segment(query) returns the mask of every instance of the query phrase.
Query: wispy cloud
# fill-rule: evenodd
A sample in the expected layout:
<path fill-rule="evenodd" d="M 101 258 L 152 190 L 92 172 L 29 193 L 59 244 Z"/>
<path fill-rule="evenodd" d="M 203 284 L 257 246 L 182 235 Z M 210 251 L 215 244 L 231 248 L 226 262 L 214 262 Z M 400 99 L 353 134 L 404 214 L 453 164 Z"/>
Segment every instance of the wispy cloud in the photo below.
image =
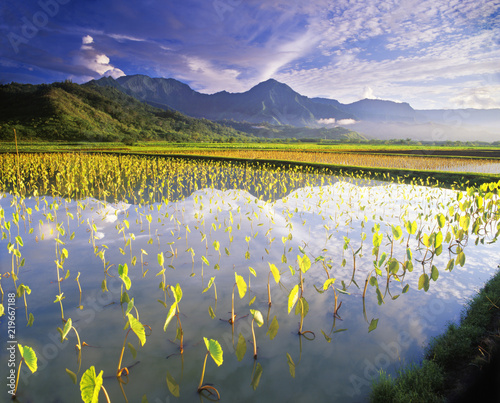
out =
<path fill-rule="evenodd" d="M 197 90 L 208 93 L 224 90 L 239 93 L 268 78 L 276 78 L 307 96 L 327 96 L 347 103 L 366 97 L 409 101 L 414 107 L 500 106 L 500 93 L 488 90 L 497 86 L 500 61 L 500 45 L 499 0 L 318 0 L 311 2 L 292 0 L 221 0 L 217 2 L 196 0 L 176 1 L 102 0 L 97 8 L 93 2 L 70 2 L 59 10 L 27 45 L 23 44 L 18 54 L 13 54 L 6 45 L 0 49 L 0 61 L 14 63 L 18 70 L 33 76 L 60 78 L 63 73 L 79 81 L 104 75 L 144 74 L 177 78 L 187 83 Z M 31 18 L 39 9 L 35 3 L 21 6 L 9 0 L 5 6 L 5 21 L 0 21 L 0 28 L 4 34 L 19 32 L 22 18 Z"/>

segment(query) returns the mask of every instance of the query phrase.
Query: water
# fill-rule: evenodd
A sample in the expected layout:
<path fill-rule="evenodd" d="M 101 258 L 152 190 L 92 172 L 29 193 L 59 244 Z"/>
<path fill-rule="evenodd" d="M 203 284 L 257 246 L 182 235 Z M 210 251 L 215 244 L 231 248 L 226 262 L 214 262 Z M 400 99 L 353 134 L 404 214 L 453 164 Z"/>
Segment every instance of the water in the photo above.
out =
<path fill-rule="evenodd" d="M 26 207 L 32 209 L 31 222 L 18 222 L 24 245 L 19 248 L 26 263 L 19 270 L 17 285 L 23 283 L 31 288 L 26 310 L 34 315 L 34 325 L 28 326 L 22 297 L 16 300 L 16 342 L 33 347 L 38 357 L 38 371 L 32 375 L 23 364 L 18 394 L 19 402 L 80 402 L 80 391 L 67 374 L 66 368 L 80 375 L 91 366 L 104 373 L 104 385 L 112 401 L 139 402 L 145 394 L 149 402 L 163 402 L 205 400 L 196 393 L 206 352 L 203 337 L 219 341 L 225 358 L 220 368 L 209 357 L 204 382 L 218 388 L 222 401 L 261 402 L 337 401 L 348 402 L 367 401 L 371 381 L 381 368 L 393 374 L 404 363 L 421 360 L 428 340 L 442 332 L 449 321 L 457 321 L 466 301 L 491 277 L 500 259 L 499 244 L 474 244 L 475 236 L 469 236 L 464 267 L 457 265 L 451 272 L 445 271 L 449 259 L 456 257 L 446 249 L 431 262 L 440 271 L 437 281 L 430 280 L 429 291 L 418 290 L 418 281 L 424 270 L 430 274 L 430 262 L 423 266 L 417 261 L 429 256 L 412 235 L 409 240 L 414 268 L 398 281 L 393 276 L 386 292 L 386 269 L 377 280 L 385 302 L 379 306 L 375 287 L 368 285 L 364 304 L 362 296 L 368 272 L 374 271 L 372 249 L 373 230 L 385 235 L 378 255 L 391 254 L 391 225 L 403 227 L 403 236 L 392 245 L 393 257 L 404 263 L 408 236 L 404 228 L 404 220 L 417 221 L 424 234 L 435 231 L 437 212 L 447 216 L 459 209 L 456 191 L 407 185 L 360 186 L 342 181 L 330 185 L 302 187 L 274 201 L 264 201 L 243 190 L 200 189 L 183 199 L 165 204 L 140 205 L 104 203 L 92 198 L 78 201 L 48 198 L 27 198 Z M 122 365 L 131 366 L 127 384 L 120 384 L 115 374 L 127 329 L 119 295 L 126 289 L 116 270 L 126 262 L 132 286 L 127 292 L 134 301 L 141 323 L 148 326 L 146 343 L 142 348 L 133 332 L 127 338 L 138 354 L 126 349 Z M 287 311 L 289 291 L 299 283 L 297 256 L 304 253 L 312 260 L 311 268 L 304 274 L 304 296 L 310 308 L 303 321 L 303 331 L 314 332 L 298 336 L 300 317 Z M 166 284 L 182 286 L 183 297 L 179 304 L 184 340 L 184 354 L 180 356 L 176 318 L 162 331 L 173 297 L 159 288 L 162 277 L 156 256 L 163 251 Z M 63 344 L 56 328 L 63 327 L 60 304 L 53 302 L 59 293 L 56 264 L 63 248 L 69 252 L 59 276 L 70 275 L 60 283 L 65 317 L 71 318 L 84 346 L 80 371 L 75 350 L 76 334 L 72 329 Z M 235 272 L 243 277 L 249 289 L 241 300 L 235 289 L 235 311 L 237 319 L 233 327 L 229 323 Z M 254 361 L 250 309 L 261 310 L 265 324 L 260 328 L 254 323 L 258 353 Z M 346 288 L 347 295 L 338 291 L 338 318 L 334 319 L 334 292 L 331 287 L 321 294 L 328 271 L 338 289 Z M 10 272 L 12 255 L 7 252 L 8 238 L 0 242 L 1 273 Z M 267 292 L 269 263 L 275 264 L 281 272 L 280 285 L 270 276 L 272 303 L 269 307 Z M 7 221 L 13 216 L 12 196 L 4 195 L 0 202 Z M 0 373 L 3 380 L 8 375 L 6 343 L 2 343 Z M 166 383 L 167 373 L 179 385 L 180 397 L 176 399 Z M 12 279 L 4 277 L 1 285 L 6 296 L 15 291 Z M 246 352 L 240 362 L 235 351 L 240 336 L 245 340 Z M 267 330 L 275 317 L 280 328 L 272 340 Z M 217 303 L 212 288 L 203 292 L 211 277 L 215 277 Z M 0 335 L 8 335 L 5 315 L 0 320 Z M 11 243 L 19 230 L 11 223 Z M 356 257 L 356 268 L 353 279 L 354 253 L 363 245 Z M 75 278 L 80 272 L 81 296 Z M 213 320 L 209 314 L 209 306 L 217 313 Z M 94 251 L 104 251 L 104 262 Z M 257 383 L 254 374 L 261 369 L 262 373 Z M 109 292 L 101 291 L 104 278 Z M 378 327 L 368 331 L 377 318 Z M 54 222 L 47 218 L 49 212 L 55 217 Z M 57 223 L 65 229 L 59 233 Z M 401 293 L 407 283 L 409 291 Z M 219 241 L 219 252 L 213 246 Z"/>

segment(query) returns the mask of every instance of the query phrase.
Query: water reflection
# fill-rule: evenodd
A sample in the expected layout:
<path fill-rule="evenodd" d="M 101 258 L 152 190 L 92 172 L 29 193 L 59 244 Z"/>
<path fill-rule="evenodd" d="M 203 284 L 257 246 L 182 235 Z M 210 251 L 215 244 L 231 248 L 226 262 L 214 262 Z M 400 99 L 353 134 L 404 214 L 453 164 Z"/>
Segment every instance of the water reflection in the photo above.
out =
<path fill-rule="evenodd" d="M 472 234 L 473 221 L 468 223 L 467 236 L 459 239 L 461 208 L 469 196 L 451 190 L 407 185 L 362 186 L 341 180 L 324 186 L 320 176 L 308 186 L 288 191 L 275 200 L 256 197 L 247 190 L 199 189 L 176 201 L 140 205 L 130 203 L 108 203 L 92 198 L 77 200 L 34 198 L 25 200 L 25 217 L 7 230 L 6 221 L 12 221 L 20 202 L 5 194 L 0 202 L 4 212 L 0 258 L 3 272 L 9 272 L 13 259 L 6 245 L 22 235 L 23 245 L 17 246 L 26 264 L 13 266 L 20 283 L 30 286 L 32 293 L 27 296 L 27 310 L 35 316 L 34 325 L 26 328 L 22 300 L 18 300 L 17 326 L 19 343 L 32 346 L 40 357 L 40 368 L 36 375 L 22 374 L 19 400 L 27 401 L 36 397 L 37 402 L 79 401 L 81 395 L 64 370 L 79 366 L 73 347 L 77 340 L 72 332 L 62 344 L 56 327 L 62 327 L 60 305 L 53 302 L 61 286 L 65 318 L 71 318 L 82 339 L 91 346 L 82 347 L 82 369 L 92 366 L 104 371 L 105 385 L 113 402 L 125 393 L 129 401 L 140 401 L 145 394 L 150 402 L 178 394 L 181 401 L 192 401 L 196 392 L 206 351 L 202 337 L 218 340 L 225 354 L 221 367 L 208 360 L 206 378 L 228 400 L 249 401 L 332 401 L 358 401 L 366 398 L 370 382 L 380 368 L 393 372 L 403 361 L 422 358 L 422 345 L 443 330 L 447 321 L 458 318 L 464 302 L 492 275 L 500 250 L 492 232 Z M 124 290 L 117 268 L 127 263 L 131 285 L 128 293 L 139 313 L 141 322 L 153 329 L 143 347 L 132 333 L 128 338 L 137 355 L 127 348 L 122 362 L 131 367 L 127 385 L 117 383 L 115 375 L 125 332 L 124 305 L 119 304 Z M 178 313 L 182 323 L 183 351 L 180 355 L 179 325 L 174 318 L 164 333 L 165 318 L 175 300 L 171 291 L 163 290 L 162 286 L 180 284 L 183 294 Z M 232 325 L 226 320 L 231 316 L 235 273 L 243 278 L 247 289 L 241 299 L 237 288 L 233 299 L 236 319 Z M 264 326 L 253 325 L 259 359 L 253 359 L 252 315 L 249 309 L 262 311 Z M 298 298 L 290 310 L 290 292 L 301 283 L 303 277 L 302 297 L 307 301 L 307 316 Z M 445 270 L 451 259 L 458 259 L 457 246 L 448 251 L 448 245 L 457 243 L 467 255 L 464 265 L 456 263 L 451 272 Z M 442 227 L 443 245 L 439 254 L 436 239 L 423 241 L 438 232 L 440 214 L 447 218 Z M 15 292 L 13 278 L 2 277 L 3 293 Z M 497 228 L 496 203 L 490 209 L 490 228 Z M 302 270 L 296 256 L 308 256 L 310 268 Z M 68 254 L 59 272 L 54 261 L 59 259 L 64 248 Z M 315 338 L 298 334 L 302 317 L 304 330 L 313 331 Z M 280 271 L 278 285 L 270 271 L 271 263 Z M 421 283 L 422 274 L 428 274 L 428 292 Z M 2 334 L 6 334 L 5 316 L 0 319 Z M 78 272 L 82 291 L 81 300 L 76 277 Z M 5 363 L 5 351 L 1 351 L 0 360 Z M 160 264 L 158 255 L 163 254 L 164 262 Z M 270 306 L 268 286 L 273 299 Z M 499 202 L 495 195 L 488 200 Z M 213 277 L 211 288 L 204 292 Z M 411 235 L 413 221 L 417 227 Z"/>

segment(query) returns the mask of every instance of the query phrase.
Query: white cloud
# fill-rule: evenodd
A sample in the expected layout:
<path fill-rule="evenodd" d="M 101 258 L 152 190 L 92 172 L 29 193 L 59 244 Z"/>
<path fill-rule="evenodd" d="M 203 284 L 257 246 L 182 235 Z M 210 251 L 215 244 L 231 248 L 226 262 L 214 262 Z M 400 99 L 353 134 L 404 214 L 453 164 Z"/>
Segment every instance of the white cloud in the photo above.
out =
<path fill-rule="evenodd" d="M 84 45 L 88 45 L 93 43 L 94 42 L 93 38 L 89 35 L 87 35 L 82 38 L 82 44 Z"/>
<path fill-rule="evenodd" d="M 334 125 L 336 123 L 336 119 L 334 118 L 327 118 L 329 119 L 324 118 L 317 121 L 318 124 L 323 125 Z"/>
<path fill-rule="evenodd" d="M 91 71 L 96 73 L 93 78 L 105 76 L 109 76 L 113 78 L 117 78 L 126 74 L 122 70 L 111 65 L 109 57 L 97 51 L 94 46 L 95 43 L 93 37 L 87 35 L 82 38 L 82 45 L 79 53 L 75 58 L 75 63 L 88 69 Z"/>
<path fill-rule="evenodd" d="M 352 119 L 339 119 L 337 123 L 342 126 L 349 125 L 351 125 L 357 123 L 356 120 Z"/>
<path fill-rule="evenodd" d="M 362 98 L 365 99 L 376 99 L 376 97 L 374 95 L 373 89 L 369 86 L 365 86 L 363 92 Z"/>
<path fill-rule="evenodd" d="M 474 108 L 483 109 L 496 108 L 500 107 L 500 100 L 498 95 L 500 92 L 500 85 L 492 87 L 485 87 L 469 88 L 459 92 L 458 94 L 450 99 L 450 102 L 460 108 Z"/>

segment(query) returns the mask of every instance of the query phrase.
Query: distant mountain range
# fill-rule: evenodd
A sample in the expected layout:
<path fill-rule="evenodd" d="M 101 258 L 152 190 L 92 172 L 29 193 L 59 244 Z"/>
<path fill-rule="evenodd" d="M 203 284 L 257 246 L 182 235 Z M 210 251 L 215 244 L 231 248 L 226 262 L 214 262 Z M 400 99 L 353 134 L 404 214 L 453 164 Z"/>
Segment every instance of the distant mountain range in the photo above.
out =
<path fill-rule="evenodd" d="M 128 94 L 132 92 L 111 79 L 99 80 L 100 86 L 93 82 L 81 85 L 68 82 L 36 85 L 12 83 L 7 85 L 0 85 L 0 140 L 10 140 L 14 138 L 14 128 L 19 139 L 67 140 L 76 141 L 122 141 L 129 143 L 139 140 L 162 140 L 182 142 L 197 142 L 204 141 L 213 142 L 252 141 L 258 138 L 285 138 L 294 137 L 299 139 L 362 140 L 366 138 L 353 131 L 341 127 L 313 128 L 262 124 L 257 127 L 250 123 L 238 123 L 234 121 L 223 121 L 219 123 L 206 119 L 200 119 L 188 116 L 171 107 L 155 102 L 145 103 Z M 191 90 L 185 91 L 190 88 L 174 80 L 163 80 L 162 84 L 166 86 L 170 83 L 196 98 L 198 93 Z M 189 105 L 189 96 L 184 95 L 175 97 L 179 104 L 183 102 Z M 141 89 L 150 96 L 145 87 L 139 85 L 136 90 Z M 159 108 L 152 105 L 163 106 Z"/>
<path fill-rule="evenodd" d="M 189 116 L 217 121 L 228 120 L 258 124 L 266 122 L 275 125 L 288 125 L 298 127 L 346 126 L 369 136 L 379 138 L 407 138 L 434 141 L 456 140 L 467 141 L 472 140 L 495 141 L 500 137 L 500 109 L 415 110 L 409 104 L 375 99 L 365 99 L 349 104 L 343 104 L 336 100 L 323 98 L 309 98 L 298 93 L 287 85 L 271 79 L 261 83 L 243 93 L 229 93 L 224 91 L 209 95 L 195 91 L 185 84 L 174 79 L 152 78 L 142 75 L 131 75 L 115 79 L 108 77 L 92 81 L 86 84 L 114 88 L 158 108 L 178 111 Z"/>

